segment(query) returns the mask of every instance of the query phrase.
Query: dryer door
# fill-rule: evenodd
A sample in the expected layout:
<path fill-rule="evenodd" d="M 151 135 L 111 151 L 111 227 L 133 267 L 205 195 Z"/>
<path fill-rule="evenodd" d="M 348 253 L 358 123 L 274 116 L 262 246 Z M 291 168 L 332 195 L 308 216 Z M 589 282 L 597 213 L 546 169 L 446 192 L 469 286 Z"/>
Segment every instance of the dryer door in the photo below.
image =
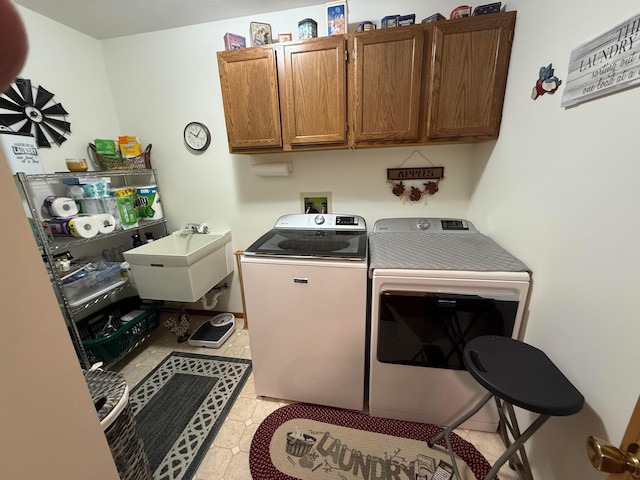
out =
<path fill-rule="evenodd" d="M 410 365 L 426 367 L 464 370 L 463 351 L 466 343 L 475 337 L 485 335 L 512 336 L 517 316 L 519 300 L 476 295 L 406 291 L 383 291 L 380 297 L 377 343 L 377 360 L 383 363 Z"/>

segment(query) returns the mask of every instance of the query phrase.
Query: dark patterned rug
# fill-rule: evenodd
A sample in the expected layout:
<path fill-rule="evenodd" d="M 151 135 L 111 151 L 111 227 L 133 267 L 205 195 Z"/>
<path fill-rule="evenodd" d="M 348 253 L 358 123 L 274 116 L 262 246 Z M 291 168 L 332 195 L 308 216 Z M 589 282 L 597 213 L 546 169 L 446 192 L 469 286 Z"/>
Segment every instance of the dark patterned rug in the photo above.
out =
<path fill-rule="evenodd" d="M 154 480 L 189 480 L 193 478 L 200 464 L 251 372 L 251 361 L 243 359 L 178 352 L 173 352 L 130 391 L 129 402 L 136 419 L 138 432 L 144 443 Z"/>
<path fill-rule="evenodd" d="M 306 404 L 293 404 L 278 409 L 264 420 L 258 428 L 252 441 L 249 460 L 253 480 L 353 480 L 357 479 L 402 480 L 431 480 L 451 478 L 451 459 L 444 447 L 444 439 L 440 442 L 443 447 L 436 446 L 432 449 L 428 447 L 426 441 L 441 432 L 442 428 L 434 425 L 373 417 L 364 413 Z M 458 457 L 456 463 L 463 479 L 484 479 L 491 467 L 485 458 L 474 446 L 457 435 L 451 434 L 452 448 Z"/>

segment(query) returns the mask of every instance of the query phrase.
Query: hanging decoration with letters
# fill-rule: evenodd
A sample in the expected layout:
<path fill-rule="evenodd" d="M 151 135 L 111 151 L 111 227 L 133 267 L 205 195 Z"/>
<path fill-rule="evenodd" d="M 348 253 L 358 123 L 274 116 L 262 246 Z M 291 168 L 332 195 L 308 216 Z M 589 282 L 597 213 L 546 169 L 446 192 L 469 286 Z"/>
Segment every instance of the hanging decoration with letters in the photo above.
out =
<path fill-rule="evenodd" d="M 563 95 L 561 106 L 568 107 L 612 93 L 635 86 L 640 85 L 640 14 L 637 14 L 596 38 L 573 49 L 570 58 L 569 71 Z"/>
<path fill-rule="evenodd" d="M 436 167 L 425 157 L 418 150 L 414 150 L 410 156 L 402 162 L 399 167 L 387 169 L 387 182 L 391 184 L 392 188 L 392 193 L 399 198 L 413 202 L 417 202 L 429 195 L 437 193 L 439 189 L 438 184 L 444 177 L 444 167 Z M 429 167 L 419 167 L 401 168 L 414 154 L 418 154 L 432 166 Z"/>

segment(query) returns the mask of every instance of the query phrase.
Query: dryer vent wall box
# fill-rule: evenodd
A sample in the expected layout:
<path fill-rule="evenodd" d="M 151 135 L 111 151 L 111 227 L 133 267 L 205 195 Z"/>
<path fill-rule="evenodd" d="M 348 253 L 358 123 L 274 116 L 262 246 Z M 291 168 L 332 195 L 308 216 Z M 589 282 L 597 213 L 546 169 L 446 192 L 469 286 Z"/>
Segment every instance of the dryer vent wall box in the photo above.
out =
<path fill-rule="evenodd" d="M 301 213 L 310 214 L 314 213 L 327 214 L 332 212 L 331 203 L 331 192 L 306 192 L 300 194 L 301 202 Z"/>

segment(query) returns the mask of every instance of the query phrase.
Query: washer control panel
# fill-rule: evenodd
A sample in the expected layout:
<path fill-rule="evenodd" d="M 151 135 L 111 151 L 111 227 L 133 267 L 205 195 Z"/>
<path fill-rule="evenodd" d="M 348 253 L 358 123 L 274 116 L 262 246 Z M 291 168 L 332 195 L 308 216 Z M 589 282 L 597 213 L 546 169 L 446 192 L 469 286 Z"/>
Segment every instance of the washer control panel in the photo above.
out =
<path fill-rule="evenodd" d="M 355 215 L 350 215 L 328 214 L 290 214 L 281 216 L 277 221 L 274 228 L 279 229 L 307 229 L 322 230 L 326 229 L 331 230 L 352 230 L 367 231 L 366 223 L 363 217 Z"/>

